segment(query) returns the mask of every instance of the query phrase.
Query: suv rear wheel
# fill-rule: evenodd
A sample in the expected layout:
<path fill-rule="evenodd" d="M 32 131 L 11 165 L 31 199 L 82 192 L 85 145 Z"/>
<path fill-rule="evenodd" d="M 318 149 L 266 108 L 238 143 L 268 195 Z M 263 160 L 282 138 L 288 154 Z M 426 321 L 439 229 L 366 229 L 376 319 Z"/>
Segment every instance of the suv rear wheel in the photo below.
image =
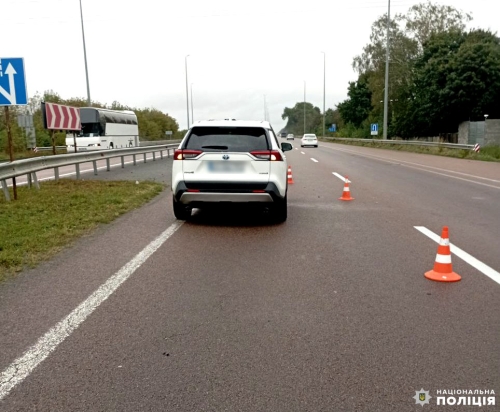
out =
<path fill-rule="evenodd" d="M 287 194 L 284 195 L 286 196 L 282 199 L 276 200 L 274 204 L 273 205 L 272 212 L 272 216 L 275 222 L 280 223 L 284 223 L 287 219 Z"/>
<path fill-rule="evenodd" d="M 188 220 L 191 216 L 192 209 L 179 202 L 175 201 L 175 199 L 173 199 L 173 208 L 175 217 L 179 220 Z"/>

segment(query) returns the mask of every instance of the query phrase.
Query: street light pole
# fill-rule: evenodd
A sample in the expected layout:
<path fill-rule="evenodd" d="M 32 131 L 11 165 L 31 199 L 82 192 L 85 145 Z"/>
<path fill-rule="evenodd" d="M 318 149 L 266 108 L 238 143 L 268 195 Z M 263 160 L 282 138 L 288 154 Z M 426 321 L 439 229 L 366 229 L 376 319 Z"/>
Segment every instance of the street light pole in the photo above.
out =
<path fill-rule="evenodd" d="M 193 90 L 193 83 L 191 83 L 191 113 L 191 122 L 194 123 L 194 119 L 193 102 L 193 94 L 192 96 Z"/>
<path fill-rule="evenodd" d="M 188 80 L 187 61 L 187 57 L 189 57 L 189 55 L 186 55 L 185 58 L 185 67 L 186 85 L 186 96 L 187 114 L 187 129 L 191 128 L 190 127 L 189 110 L 189 99 L 188 84 Z"/>
<path fill-rule="evenodd" d="M 81 22 L 82 32 L 83 45 L 84 55 L 84 59 L 86 76 L 87 96 L 87 103 L 90 108 L 91 105 L 90 90 L 89 83 L 88 70 L 86 52 L 86 48 L 84 30 L 83 15 L 82 8 L 82 4 L 81 0 L 80 1 Z"/>
<path fill-rule="evenodd" d="M 304 134 L 306 134 L 306 82 L 304 79 Z"/>
<path fill-rule="evenodd" d="M 390 0 L 388 0 L 388 10 L 387 23 L 386 54 L 385 77 L 384 103 L 384 116 L 383 135 L 383 139 L 387 141 L 387 135 L 388 113 L 388 92 L 389 84 L 388 86 L 389 76 L 389 45 L 390 41 L 389 37 L 390 29 Z"/>
<path fill-rule="evenodd" d="M 323 137 L 325 137 L 325 118 L 326 114 L 325 109 L 325 105 L 326 85 L 326 54 L 325 52 L 321 52 L 324 56 L 324 80 L 323 84 L 324 88 L 323 93 Z"/>

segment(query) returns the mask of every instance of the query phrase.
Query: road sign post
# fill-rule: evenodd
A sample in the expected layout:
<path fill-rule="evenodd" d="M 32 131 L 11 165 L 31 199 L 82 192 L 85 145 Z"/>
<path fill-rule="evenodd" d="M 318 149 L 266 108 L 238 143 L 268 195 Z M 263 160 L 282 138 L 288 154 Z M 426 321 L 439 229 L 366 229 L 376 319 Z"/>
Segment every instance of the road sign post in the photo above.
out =
<path fill-rule="evenodd" d="M 371 124 L 371 135 L 376 135 L 374 136 L 378 135 L 378 124 Z"/>
<path fill-rule="evenodd" d="M 9 106 L 5 106 L 4 108 L 6 124 L 7 133 L 9 150 L 9 154 L 10 162 L 14 162 L 13 147 L 12 134 L 11 130 L 10 117 L 9 110 Z M 12 178 L 13 184 L 14 201 L 15 200 L 17 200 L 17 195 L 16 178 L 14 177 Z"/>
<path fill-rule="evenodd" d="M 328 130 L 331 132 L 336 132 L 336 124 L 332 124 L 330 128 Z"/>
<path fill-rule="evenodd" d="M 167 140 L 170 140 L 172 137 L 173 132 L 171 131 L 166 131 L 165 133 L 167 136 Z"/>

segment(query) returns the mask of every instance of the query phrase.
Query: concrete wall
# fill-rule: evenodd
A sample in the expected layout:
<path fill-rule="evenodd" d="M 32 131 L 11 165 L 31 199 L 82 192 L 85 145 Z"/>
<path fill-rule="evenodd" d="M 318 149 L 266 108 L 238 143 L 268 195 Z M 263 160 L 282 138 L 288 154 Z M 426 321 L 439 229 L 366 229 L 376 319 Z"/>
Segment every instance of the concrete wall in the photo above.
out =
<path fill-rule="evenodd" d="M 474 122 L 475 127 L 481 126 L 480 131 L 484 124 L 484 137 L 482 131 L 481 131 L 477 137 L 477 143 L 479 143 L 483 146 L 492 145 L 500 145 L 500 119 L 492 119 L 479 122 Z M 466 121 L 459 124 L 458 131 L 458 144 L 472 144 L 476 143 L 476 142 L 470 132 L 470 128 L 471 126 L 469 121 Z"/>
<path fill-rule="evenodd" d="M 485 127 L 484 146 L 493 145 L 500 145 L 500 119 L 490 119 L 492 120 L 487 119 L 486 122 Z"/>
<path fill-rule="evenodd" d="M 466 121 L 459 124 L 458 133 L 458 143 L 461 144 L 469 144 L 469 123 L 470 122 Z"/>

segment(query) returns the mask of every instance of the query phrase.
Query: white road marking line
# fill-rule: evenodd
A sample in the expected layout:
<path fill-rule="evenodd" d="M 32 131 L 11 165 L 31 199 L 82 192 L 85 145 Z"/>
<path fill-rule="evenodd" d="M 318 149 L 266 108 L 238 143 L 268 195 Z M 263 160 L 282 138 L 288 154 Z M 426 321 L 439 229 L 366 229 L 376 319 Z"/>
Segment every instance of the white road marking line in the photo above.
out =
<path fill-rule="evenodd" d="M 333 176 L 334 175 L 344 182 L 352 183 L 351 182 L 351 181 L 345 178 L 341 175 L 336 172 L 332 172 Z"/>
<path fill-rule="evenodd" d="M 499 284 L 500 284 L 500 273 L 495 270 L 461 249 L 454 245 L 450 243 L 450 251 L 470 265 L 478 270 Z M 437 243 L 441 242 L 440 241 L 441 237 L 425 227 L 421 226 L 415 226 L 413 227 Z"/>
<path fill-rule="evenodd" d="M 441 173 L 430 170 L 426 170 L 425 168 L 429 168 L 446 171 L 446 172 L 451 173 L 459 174 L 471 177 L 478 179 L 485 180 L 493 182 L 500 182 L 500 181 L 475 175 L 468 174 L 460 172 L 448 170 L 431 166 L 405 161 L 385 158 L 378 156 L 358 153 L 358 152 L 350 150 L 335 148 L 330 149 L 340 151 L 342 152 L 355 154 L 364 157 L 372 158 L 384 161 L 389 163 L 398 164 L 411 168 L 452 178 L 465 181 L 492 188 L 500 189 L 500 187 L 487 184 L 463 178 L 456 176 L 449 175 L 445 173 Z M 324 147 L 329 147 L 327 146 L 321 146 Z"/>
<path fill-rule="evenodd" d="M 304 154 L 306 153 L 301 151 L 301 154 L 305 155 Z"/>
<path fill-rule="evenodd" d="M 311 158 L 312 161 L 317 163 L 319 161 L 313 158 Z"/>
<path fill-rule="evenodd" d="M 136 256 L 113 275 L 67 316 L 53 327 L 22 355 L 18 358 L 0 374 L 0 401 L 7 396 L 14 387 L 20 383 L 43 361 L 91 314 L 102 303 L 146 261 L 163 243 L 173 235 L 184 222 L 175 222 L 141 251 Z"/>
<path fill-rule="evenodd" d="M 50 177 L 39 178 L 36 180 L 41 181 L 51 180 L 55 179 L 55 176 L 48 176 Z M 59 175 L 60 178 L 63 177 L 74 175 L 76 175 L 76 170 L 75 172 L 71 172 L 62 174 Z M 94 171 L 93 167 L 92 169 L 89 169 L 81 170 L 80 173 L 81 174 Z M 121 162 L 114 164 L 110 164 L 110 169 L 117 166 L 121 166 Z M 16 187 L 17 186 L 27 185 L 28 182 L 20 181 L 22 182 L 17 183 Z M 107 166 L 100 166 L 102 167 L 97 167 L 97 170 L 102 170 L 107 168 Z M 133 160 L 131 161 L 124 162 L 124 164 L 129 164 L 133 163 Z M 146 157 L 147 160 L 153 159 L 152 155 L 151 157 Z M 12 183 L 7 185 L 9 186 L 7 187 L 13 187 Z M 137 159 L 136 163 L 138 164 L 139 160 Z M 141 159 L 142 161 L 143 163 L 143 159 Z"/>

